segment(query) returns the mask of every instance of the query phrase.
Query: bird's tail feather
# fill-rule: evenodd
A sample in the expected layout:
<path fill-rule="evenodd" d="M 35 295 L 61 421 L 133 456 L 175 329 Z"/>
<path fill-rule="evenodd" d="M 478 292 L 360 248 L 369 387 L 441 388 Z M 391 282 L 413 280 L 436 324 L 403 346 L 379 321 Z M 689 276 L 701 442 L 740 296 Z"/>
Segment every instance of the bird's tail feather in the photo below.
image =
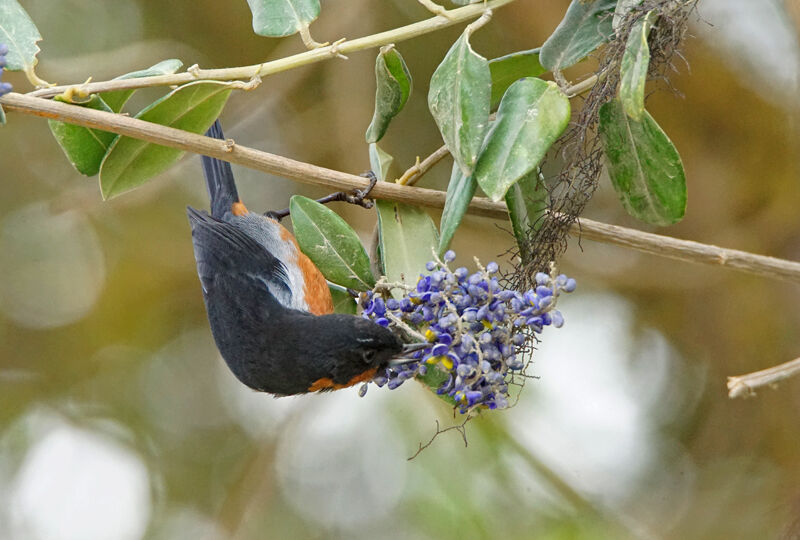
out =
<path fill-rule="evenodd" d="M 218 218 L 222 218 L 226 212 L 230 211 L 233 204 L 239 201 L 239 198 L 230 163 L 207 156 L 202 156 L 202 164 L 210 199 L 211 215 Z M 224 140 L 223 134 L 220 122 L 216 120 L 206 133 L 206 136 Z"/>

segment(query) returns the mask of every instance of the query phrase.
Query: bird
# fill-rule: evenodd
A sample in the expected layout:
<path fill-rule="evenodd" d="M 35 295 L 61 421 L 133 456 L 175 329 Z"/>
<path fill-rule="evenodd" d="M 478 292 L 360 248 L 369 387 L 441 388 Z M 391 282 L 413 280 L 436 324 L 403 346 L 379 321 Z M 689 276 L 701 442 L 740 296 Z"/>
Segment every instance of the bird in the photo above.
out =
<path fill-rule="evenodd" d="M 407 346 L 390 330 L 360 316 L 335 313 L 329 287 L 322 273 L 300 249 L 294 236 L 270 215 L 249 211 L 239 198 L 230 163 L 202 155 L 202 166 L 210 199 L 210 212 L 187 207 L 197 269 L 212 335 L 223 358 L 237 379 L 252 389 L 280 396 L 335 390 L 370 381 L 379 372 L 415 346 Z M 220 123 L 217 119 L 205 135 L 225 140 Z"/>

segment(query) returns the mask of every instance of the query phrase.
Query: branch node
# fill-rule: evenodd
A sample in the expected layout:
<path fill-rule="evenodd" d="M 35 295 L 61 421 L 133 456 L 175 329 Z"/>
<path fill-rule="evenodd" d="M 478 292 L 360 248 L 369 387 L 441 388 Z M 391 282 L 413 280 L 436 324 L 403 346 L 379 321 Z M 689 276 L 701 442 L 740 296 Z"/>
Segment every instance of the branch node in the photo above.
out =
<path fill-rule="evenodd" d="M 310 30 L 308 24 L 303 23 L 300 27 L 298 31 L 299 31 L 303 43 L 307 49 L 312 50 L 328 46 L 329 42 L 320 43 L 316 41 L 312 38 L 310 34 Z"/>
<path fill-rule="evenodd" d="M 490 21 L 493 14 L 492 9 L 485 9 L 479 18 L 468 25 L 465 29 L 464 33 L 469 36 L 474 32 L 486 24 Z"/>
<path fill-rule="evenodd" d="M 330 53 L 332 57 L 340 58 L 346 60 L 349 58 L 343 54 L 339 50 L 339 45 L 346 41 L 347 38 L 341 38 L 333 43 L 330 47 Z"/>
<path fill-rule="evenodd" d="M 261 85 L 262 81 L 261 77 L 258 75 L 254 75 L 243 87 L 244 91 L 249 91 L 254 89 Z"/>
<path fill-rule="evenodd" d="M 200 78 L 200 68 L 198 64 L 195 64 L 187 68 L 186 72 L 192 75 L 196 79 Z"/>
<path fill-rule="evenodd" d="M 91 82 L 92 78 L 90 76 L 85 82 L 79 85 L 71 86 L 58 96 L 63 100 L 70 103 L 75 103 L 79 104 L 88 102 L 91 95 L 86 86 Z"/>
<path fill-rule="evenodd" d="M 571 86 L 563 74 L 559 69 L 555 69 L 552 73 L 554 79 L 557 84 L 561 90 L 565 95 L 570 96 L 570 92 Z"/>
<path fill-rule="evenodd" d="M 431 0 L 418 0 L 418 2 L 426 8 L 430 12 L 435 15 L 443 17 L 449 20 L 453 20 L 453 15 L 449 13 L 449 10 Z"/>
<path fill-rule="evenodd" d="M 228 138 L 223 141 L 223 143 L 224 151 L 229 153 L 233 152 L 235 146 L 235 142 L 232 138 Z"/>

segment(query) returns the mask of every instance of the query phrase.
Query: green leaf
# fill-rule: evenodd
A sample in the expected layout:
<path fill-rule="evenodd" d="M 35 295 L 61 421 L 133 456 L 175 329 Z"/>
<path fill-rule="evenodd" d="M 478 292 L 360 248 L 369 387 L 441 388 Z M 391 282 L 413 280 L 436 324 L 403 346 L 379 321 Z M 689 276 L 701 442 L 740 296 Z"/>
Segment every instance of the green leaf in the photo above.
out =
<path fill-rule="evenodd" d="M 5 125 L 6 123 L 6 117 L 3 109 L 1 105 L 0 108 L 0 126 Z"/>
<path fill-rule="evenodd" d="M 531 233 L 541 227 L 542 217 L 546 212 L 548 194 L 540 179 L 538 168 L 522 178 L 509 189 L 505 197 L 512 229 L 518 244 L 520 256 L 524 264 L 531 260 L 533 254 L 530 251 L 530 245 Z"/>
<path fill-rule="evenodd" d="M 448 185 L 445 204 L 440 224 L 440 237 L 437 251 L 440 256 L 446 251 L 476 191 L 477 183 L 472 175 L 465 176 L 458 166 L 454 163 Z"/>
<path fill-rule="evenodd" d="M 492 83 L 491 96 L 491 107 L 494 108 L 500 101 L 503 95 L 510 85 L 522 77 L 536 77 L 547 71 L 539 62 L 539 48 L 531 50 L 520 51 L 490 60 L 489 65 Z"/>
<path fill-rule="evenodd" d="M 438 242 L 438 236 L 435 224 L 428 214 L 420 208 L 400 203 L 378 200 L 376 204 L 378 215 L 379 241 L 379 250 L 381 254 L 383 273 L 390 282 L 404 282 L 412 285 L 416 284 L 420 274 L 425 268 L 425 264 L 433 258 L 433 254 Z"/>
<path fill-rule="evenodd" d="M 48 124 L 53 135 L 69 160 L 78 172 L 87 176 L 94 176 L 99 172 L 101 164 L 109 148 L 117 135 L 106 131 L 87 128 L 63 122 L 49 120 Z M 97 95 L 92 95 L 88 102 L 74 105 L 102 111 L 111 112 L 107 104 Z M 69 102 L 56 95 L 55 101 Z"/>
<path fill-rule="evenodd" d="M 379 181 L 386 181 L 388 177 L 389 171 L 393 163 L 394 157 L 384 151 L 375 143 L 371 143 L 369 146 L 369 156 L 371 169 L 377 177 Z"/>
<path fill-rule="evenodd" d="M 304 28 L 319 16 L 320 8 L 320 0 L 248 0 L 248 4 L 253 15 L 252 27 L 256 34 L 269 37 L 280 37 L 292 35 Z"/>
<path fill-rule="evenodd" d="M 32 72 L 38 61 L 36 56 L 40 50 L 37 44 L 42 38 L 37 28 L 27 13 L 17 0 L 0 0 L 0 43 L 5 43 L 9 49 L 6 59 L 6 69 L 10 71 L 19 71 Z"/>
<path fill-rule="evenodd" d="M 640 121 L 644 112 L 644 104 L 645 86 L 650 56 L 649 48 L 647 39 L 652 25 L 652 20 L 655 16 L 655 11 L 650 11 L 632 26 L 621 62 L 620 75 L 619 98 L 627 115 L 636 121 Z"/>
<path fill-rule="evenodd" d="M 616 32 L 627 14 L 635 7 L 641 4 L 643 0 L 618 0 L 614 10 L 612 22 L 612 29 Z"/>
<path fill-rule="evenodd" d="M 415 378 L 430 388 L 434 392 L 450 377 L 450 373 L 441 368 L 437 365 L 432 365 L 428 367 L 425 375 L 417 375 Z M 446 394 L 435 394 L 438 398 L 455 407 L 457 403 L 453 397 Z"/>
<path fill-rule="evenodd" d="M 357 311 L 357 305 L 355 300 L 346 289 L 337 285 L 331 284 L 329 286 L 334 306 L 334 312 L 338 313 L 356 315 Z"/>
<path fill-rule="evenodd" d="M 374 287 L 375 281 L 370 270 L 370 261 L 356 233 L 349 224 L 337 214 L 323 205 L 306 197 L 295 195 L 290 200 L 290 212 L 295 236 L 301 249 L 321 271 L 327 280 L 339 285 L 361 291 L 365 291 Z"/>
<path fill-rule="evenodd" d="M 477 183 L 493 201 L 503 200 L 507 191 L 516 181 L 533 170 L 541 161 L 549 148 L 565 129 L 570 119 L 570 103 L 555 83 L 533 78 L 525 78 L 514 83 L 506 92 L 500 104 L 496 119 L 489 132 L 474 173 Z"/>
<path fill-rule="evenodd" d="M 565 69 L 581 60 L 612 36 L 612 18 L 610 14 L 616 5 L 616 0 L 573 0 L 568 9 L 563 19 L 552 34 L 541 47 L 540 62 L 546 68 L 552 71 Z"/>
<path fill-rule="evenodd" d="M 392 118 L 402 110 L 412 90 L 412 79 L 409 71 L 402 57 L 392 44 L 381 48 L 376 60 L 375 71 L 377 85 L 374 112 L 372 120 L 366 132 L 366 142 L 371 143 L 379 141 L 385 133 Z"/>
<path fill-rule="evenodd" d="M 155 76 L 172 74 L 182 67 L 183 63 L 177 59 L 168 59 L 143 70 L 127 73 L 112 80 L 119 80 Z M 125 104 L 135 91 L 134 89 L 128 89 L 101 93 L 103 99 L 113 112 L 120 112 Z"/>
<path fill-rule="evenodd" d="M 671 141 L 645 109 L 641 122 L 636 122 L 626 115 L 619 100 L 614 100 L 601 107 L 599 114 L 599 132 L 607 160 L 609 176 L 622 204 L 631 215 L 647 223 L 658 225 L 668 225 L 679 221 L 685 213 L 687 194 L 684 169 L 679 154 Z"/>
<path fill-rule="evenodd" d="M 123 136 L 116 138 L 102 163 L 100 173 L 100 187 L 105 200 L 135 188 L 172 166 L 182 155 L 183 151 L 158 145 L 141 140 Z M 224 84 L 208 82 L 187 84 L 178 88 L 141 111 L 135 118 L 198 134 L 205 132 L 220 114 L 230 94 L 230 88 Z"/>
<path fill-rule="evenodd" d="M 453 45 L 431 78 L 428 99 L 429 108 L 436 122 L 445 143 L 464 174 L 470 175 L 474 168 L 488 124 L 491 90 L 491 76 L 487 60 L 473 51 L 469 43 L 469 29 L 467 29 Z"/>

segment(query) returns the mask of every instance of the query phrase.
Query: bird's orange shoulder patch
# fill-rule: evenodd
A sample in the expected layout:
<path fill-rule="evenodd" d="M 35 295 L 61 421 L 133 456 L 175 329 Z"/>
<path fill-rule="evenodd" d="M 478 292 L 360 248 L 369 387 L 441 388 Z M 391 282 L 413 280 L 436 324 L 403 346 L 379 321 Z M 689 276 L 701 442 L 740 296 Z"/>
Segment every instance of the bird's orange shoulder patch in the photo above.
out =
<path fill-rule="evenodd" d="M 244 204 L 240 201 L 238 201 L 233 203 L 231 207 L 231 211 L 234 216 L 240 216 L 247 215 L 248 211 Z"/>

